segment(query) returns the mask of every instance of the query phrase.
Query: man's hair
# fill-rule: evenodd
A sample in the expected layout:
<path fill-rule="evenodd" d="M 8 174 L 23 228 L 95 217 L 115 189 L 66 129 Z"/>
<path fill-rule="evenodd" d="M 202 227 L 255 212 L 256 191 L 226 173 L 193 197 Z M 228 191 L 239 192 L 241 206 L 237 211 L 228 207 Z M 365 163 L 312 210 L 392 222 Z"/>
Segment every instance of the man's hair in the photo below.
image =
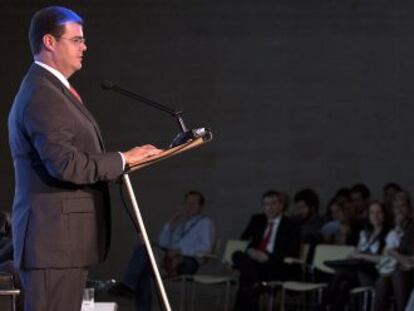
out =
<path fill-rule="evenodd" d="M 277 198 L 283 201 L 281 202 L 284 202 L 283 198 L 283 194 L 280 192 L 273 190 L 269 190 L 264 193 L 263 192 L 262 198 L 262 202 L 265 198 L 270 197 L 279 197 Z"/>
<path fill-rule="evenodd" d="M 348 199 L 350 198 L 350 194 L 351 192 L 349 188 L 344 188 L 346 187 L 338 189 L 336 193 L 335 194 L 335 198 L 342 197 L 348 198 Z"/>
<path fill-rule="evenodd" d="M 314 190 L 310 188 L 307 188 L 300 191 L 296 194 L 294 198 L 294 202 L 297 203 L 301 201 L 304 201 L 306 205 L 312 208 L 316 211 L 320 210 L 319 209 L 320 203 L 319 198 L 317 194 Z"/>
<path fill-rule="evenodd" d="M 391 183 L 387 183 L 383 188 L 384 192 L 385 191 L 392 188 L 393 189 L 395 189 L 397 191 L 402 191 L 402 189 L 400 185 L 394 182 L 389 182 Z"/>
<path fill-rule="evenodd" d="M 44 35 L 49 34 L 57 38 L 63 35 L 65 28 L 65 23 L 71 22 L 76 23 L 83 25 L 83 21 L 81 17 L 71 10 L 63 7 L 57 6 L 50 6 L 37 11 L 32 17 L 29 29 L 29 39 L 31 50 L 33 55 L 37 55 L 41 51 L 43 44 L 43 39 Z"/>
<path fill-rule="evenodd" d="M 371 194 L 369 189 L 368 188 L 365 184 L 359 183 L 360 184 L 356 184 L 351 188 L 351 192 L 355 193 L 356 192 L 361 193 L 363 197 L 364 198 L 366 199 L 370 197 Z"/>
<path fill-rule="evenodd" d="M 199 203 L 202 207 L 205 203 L 205 199 L 204 195 L 200 192 L 199 191 L 191 190 L 186 193 L 184 198 L 185 198 L 186 201 L 189 196 L 197 196 L 199 200 Z"/>

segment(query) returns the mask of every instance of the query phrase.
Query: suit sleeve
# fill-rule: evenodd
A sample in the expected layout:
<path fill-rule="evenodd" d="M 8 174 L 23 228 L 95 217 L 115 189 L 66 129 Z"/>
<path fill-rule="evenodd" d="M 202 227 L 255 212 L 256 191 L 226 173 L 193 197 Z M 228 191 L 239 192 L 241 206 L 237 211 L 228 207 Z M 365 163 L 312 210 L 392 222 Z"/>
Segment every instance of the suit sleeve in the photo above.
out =
<path fill-rule="evenodd" d="M 47 98 L 37 93 L 28 104 L 23 115 L 23 123 L 28 136 L 37 151 L 42 162 L 50 175 L 59 180 L 76 184 L 92 184 L 101 181 L 110 181 L 119 178 L 122 174 L 122 159 L 120 154 L 116 152 L 102 153 L 91 153 L 78 150 L 75 144 L 77 138 L 74 131 L 74 125 L 71 119 L 67 117 L 64 108 L 59 103 L 61 100 L 57 94 L 53 94 L 47 93 Z"/>
<path fill-rule="evenodd" d="M 284 230 L 277 233 L 281 237 L 277 236 L 277 243 L 280 243 L 277 248 L 276 253 L 272 253 L 270 256 L 271 261 L 276 264 L 281 264 L 284 262 L 284 258 L 291 257 L 298 258 L 300 254 L 301 240 L 300 228 L 297 223 L 288 219 L 285 219 Z"/>
<path fill-rule="evenodd" d="M 251 240 L 253 233 L 253 218 L 255 217 L 252 217 L 249 221 L 248 225 L 247 226 L 243 232 L 241 236 L 241 239 L 244 240 Z"/>

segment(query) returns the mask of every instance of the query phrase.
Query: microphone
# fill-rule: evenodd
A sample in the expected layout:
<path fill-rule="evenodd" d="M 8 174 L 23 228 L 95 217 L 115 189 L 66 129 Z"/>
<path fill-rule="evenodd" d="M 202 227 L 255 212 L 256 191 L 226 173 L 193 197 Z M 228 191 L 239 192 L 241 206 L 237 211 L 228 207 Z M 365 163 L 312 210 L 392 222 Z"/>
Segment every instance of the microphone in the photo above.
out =
<path fill-rule="evenodd" d="M 101 82 L 101 87 L 105 90 L 111 90 L 133 99 L 141 102 L 159 110 L 167 113 L 174 117 L 177 121 L 180 129 L 180 133 L 175 137 L 169 147 L 174 147 L 185 143 L 191 140 L 198 138 L 202 138 L 205 140 L 211 140 L 213 136 L 212 131 L 207 128 L 199 128 L 188 130 L 186 126 L 182 117 L 183 111 L 178 111 L 172 108 L 158 103 L 152 100 L 132 92 L 128 90 L 118 86 L 114 82 L 107 80 Z"/>
<path fill-rule="evenodd" d="M 198 138 L 202 138 L 205 140 L 210 140 L 214 137 L 213 136 L 211 129 L 207 128 L 198 128 L 190 130 L 180 133 L 175 137 L 169 147 L 173 147 L 178 146 L 187 142 Z"/>

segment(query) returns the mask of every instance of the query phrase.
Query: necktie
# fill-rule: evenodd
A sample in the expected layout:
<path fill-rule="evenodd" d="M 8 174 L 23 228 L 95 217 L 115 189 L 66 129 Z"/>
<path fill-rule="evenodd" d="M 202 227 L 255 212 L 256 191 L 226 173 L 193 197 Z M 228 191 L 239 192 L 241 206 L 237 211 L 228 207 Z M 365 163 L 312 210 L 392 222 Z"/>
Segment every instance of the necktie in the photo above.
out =
<path fill-rule="evenodd" d="M 273 222 L 269 222 L 267 228 L 266 233 L 262 239 L 259 245 L 258 250 L 263 251 L 263 252 L 266 251 L 268 245 L 272 236 L 272 235 L 274 224 Z"/>
<path fill-rule="evenodd" d="M 79 102 L 83 103 L 83 102 L 80 96 L 76 90 L 73 86 L 70 86 L 70 90 L 73 95 L 79 100 Z"/>

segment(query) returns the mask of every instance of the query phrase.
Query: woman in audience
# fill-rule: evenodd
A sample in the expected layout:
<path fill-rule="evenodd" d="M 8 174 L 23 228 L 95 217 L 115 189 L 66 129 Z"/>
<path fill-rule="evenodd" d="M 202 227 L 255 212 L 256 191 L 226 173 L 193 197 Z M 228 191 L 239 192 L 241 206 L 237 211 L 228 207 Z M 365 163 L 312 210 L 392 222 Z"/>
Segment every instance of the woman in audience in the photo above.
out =
<path fill-rule="evenodd" d="M 391 303 L 391 299 L 394 298 L 396 311 L 403 311 L 406 305 L 412 288 L 413 272 L 409 270 L 408 271 L 402 262 L 401 258 L 405 258 L 414 254 L 414 227 L 412 219 L 412 210 L 409 198 L 406 192 L 403 196 L 402 192 L 394 201 L 393 205 L 395 228 L 387 235 L 385 255 L 378 266 L 381 276 L 376 283 L 375 287 L 376 291 L 375 300 L 375 310 L 380 311 L 390 310 Z"/>
<path fill-rule="evenodd" d="M 322 238 L 325 243 L 329 243 L 341 245 L 356 245 L 358 241 L 359 228 L 357 224 L 352 217 L 351 211 L 347 202 L 341 203 L 334 198 L 329 204 L 328 209 L 332 216 L 332 220 L 324 225 L 321 229 Z"/>
<path fill-rule="evenodd" d="M 359 286 L 370 286 L 375 284 L 375 280 L 379 277 L 374 265 L 380 261 L 381 255 L 384 248 L 387 234 L 389 230 L 388 219 L 385 206 L 379 202 L 375 201 L 369 205 L 369 221 L 365 229 L 360 231 L 358 245 L 355 252 L 343 267 L 338 268 L 327 290 L 326 300 L 327 304 L 331 304 L 334 310 L 344 310 L 349 297 L 349 291 L 353 288 Z"/>

